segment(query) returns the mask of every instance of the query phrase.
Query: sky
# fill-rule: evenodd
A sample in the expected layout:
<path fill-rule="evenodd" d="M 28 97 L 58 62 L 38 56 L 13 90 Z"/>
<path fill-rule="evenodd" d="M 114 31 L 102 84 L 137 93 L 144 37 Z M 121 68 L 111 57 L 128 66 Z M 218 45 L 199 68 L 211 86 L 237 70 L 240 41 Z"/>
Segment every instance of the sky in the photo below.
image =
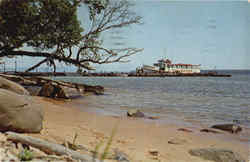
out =
<path fill-rule="evenodd" d="M 144 24 L 142 25 L 130 27 L 130 28 L 122 33 L 125 39 L 123 41 L 126 45 L 139 48 L 144 48 L 143 52 L 130 58 L 131 62 L 124 64 L 116 64 L 101 66 L 97 66 L 98 69 L 105 69 L 109 71 L 129 71 L 134 69 L 138 66 L 145 64 L 151 65 L 161 58 L 169 58 L 175 63 L 182 63 L 201 64 L 201 69 L 250 69 L 250 11 L 250 4 L 246 1 L 192 1 L 159 1 L 155 0 L 147 1 L 140 0 L 135 2 L 135 6 L 134 9 L 138 15 L 142 16 Z M 112 44 L 112 39 L 111 41 L 107 35 L 107 45 Z"/>
<path fill-rule="evenodd" d="M 130 57 L 130 62 L 122 64 L 118 63 L 103 65 L 95 65 L 97 71 L 131 71 L 144 64 L 151 65 L 161 58 L 169 58 L 175 63 L 200 64 L 202 69 L 250 69 L 250 4 L 246 1 L 210 0 L 204 1 L 198 0 L 194 1 L 186 0 L 169 1 L 161 0 L 134 0 L 135 5 L 133 8 L 137 15 L 142 16 L 143 25 L 137 25 L 118 31 L 123 39 L 118 42 L 124 44 L 128 47 L 144 48 L 143 52 Z M 115 41 L 111 33 L 103 35 L 105 47 L 110 48 L 114 46 Z M 25 59 L 25 62 L 23 57 L 19 62 L 19 66 L 25 67 L 34 63 L 34 59 Z M 81 15 L 84 14 L 84 9 L 79 10 L 79 18 L 82 19 Z M 13 67 L 13 58 L 8 65 Z M 58 69 L 62 71 L 64 68 L 61 64 Z M 68 66 L 65 70 L 70 69 Z"/>

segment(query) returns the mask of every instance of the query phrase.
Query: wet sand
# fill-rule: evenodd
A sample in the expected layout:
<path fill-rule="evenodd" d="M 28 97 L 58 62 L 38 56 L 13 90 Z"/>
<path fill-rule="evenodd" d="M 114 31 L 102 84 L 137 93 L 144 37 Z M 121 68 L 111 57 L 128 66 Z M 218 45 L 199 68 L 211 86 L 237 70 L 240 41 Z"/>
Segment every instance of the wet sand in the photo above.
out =
<path fill-rule="evenodd" d="M 77 133 L 76 143 L 88 148 L 89 152 L 94 151 L 96 146 L 102 141 L 106 143 L 111 135 L 112 130 L 117 127 L 110 151 L 118 149 L 128 155 L 133 162 L 152 162 L 156 161 L 167 162 L 205 162 L 207 161 L 197 157 L 191 156 L 187 151 L 191 149 L 204 148 L 217 148 L 228 149 L 239 153 L 245 159 L 249 158 L 250 150 L 250 146 L 243 138 L 241 142 L 239 135 L 232 135 L 228 133 L 218 134 L 204 133 L 200 133 L 199 129 L 185 126 L 181 127 L 180 125 L 172 124 L 163 124 L 153 120 L 151 122 L 147 122 L 143 119 L 133 119 L 125 117 L 109 116 L 105 116 L 100 114 L 84 111 L 84 107 L 88 108 L 88 103 L 82 105 L 83 108 L 80 110 L 74 106 L 70 106 L 62 101 L 56 101 L 37 97 L 33 97 L 38 103 L 43 105 L 45 118 L 44 121 L 44 128 L 40 134 L 31 134 L 34 136 L 58 143 L 62 143 L 66 140 L 72 142 L 75 134 Z M 159 156 L 154 156 L 149 153 L 150 150 L 155 150 L 159 152 Z M 192 130 L 193 132 L 178 131 L 179 128 L 186 128 Z M 176 141 L 181 144 L 170 144 L 169 141 Z"/>

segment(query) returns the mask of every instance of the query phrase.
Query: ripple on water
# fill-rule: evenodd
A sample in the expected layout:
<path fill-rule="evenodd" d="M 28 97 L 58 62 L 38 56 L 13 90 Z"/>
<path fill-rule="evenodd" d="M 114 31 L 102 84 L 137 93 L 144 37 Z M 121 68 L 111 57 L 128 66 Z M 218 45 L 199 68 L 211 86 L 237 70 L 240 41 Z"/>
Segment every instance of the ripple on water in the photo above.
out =
<path fill-rule="evenodd" d="M 94 77 L 90 78 L 86 77 L 70 77 L 58 78 L 62 80 L 71 81 L 88 84 L 98 84 L 104 86 L 106 89 L 105 95 L 101 96 L 88 96 L 88 100 L 94 102 L 88 102 L 92 107 L 101 108 L 105 111 L 110 111 L 118 114 L 124 113 L 127 108 L 139 108 L 146 112 L 166 116 L 175 116 L 175 117 L 183 120 L 187 119 L 191 119 L 206 125 L 213 123 L 233 122 L 234 120 L 238 120 L 245 127 L 250 128 L 250 75 L 240 74 L 235 77 L 227 78 L 202 78 L 197 77 L 177 78 L 172 77 L 170 78 L 116 78 Z"/>

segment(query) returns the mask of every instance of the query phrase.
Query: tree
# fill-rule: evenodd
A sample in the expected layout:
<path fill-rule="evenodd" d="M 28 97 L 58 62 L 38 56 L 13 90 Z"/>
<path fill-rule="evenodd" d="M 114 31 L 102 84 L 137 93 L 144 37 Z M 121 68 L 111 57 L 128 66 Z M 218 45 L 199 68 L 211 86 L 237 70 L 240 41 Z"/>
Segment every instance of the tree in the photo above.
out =
<path fill-rule="evenodd" d="M 103 64 L 117 62 L 124 62 L 124 58 L 141 51 L 143 49 L 131 48 L 127 48 L 109 49 L 104 47 L 101 35 L 104 32 L 119 28 L 121 29 L 128 26 L 141 23 L 141 17 L 137 16 L 130 10 L 131 4 L 126 0 L 40 0 L 3 0 L 0 4 L 0 58 L 21 56 L 40 57 L 45 59 L 28 69 L 28 71 L 32 70 L 45 63 L 54 67 L 54 72 L 56 69 L 56 65 L 55 61 L 63 62 L 67 64 L 71 64 L 83 69 L 92 69 L 91 64 Z M 77 16 L 77 10 L 81 5 L 85 5 L 88 7 L 89 15 L 82 15 L 90 23 L 90 27 L 81 26 Z"/>

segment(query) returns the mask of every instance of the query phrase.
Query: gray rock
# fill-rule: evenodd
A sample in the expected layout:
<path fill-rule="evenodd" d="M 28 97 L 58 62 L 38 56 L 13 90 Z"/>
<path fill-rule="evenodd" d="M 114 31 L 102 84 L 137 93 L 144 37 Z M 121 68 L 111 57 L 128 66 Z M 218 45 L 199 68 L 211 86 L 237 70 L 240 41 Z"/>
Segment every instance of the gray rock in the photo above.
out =
<path fill-rule="evenodd" d="M 37 133 L 41 131 L 42 127 L 43 115 L 41 107 L 37 104 L 35 104 L 30 96 L 20 95 L 10 91 L 2 89 L 0 89 L 0 131 L 11 131 L 25 133 Z"/>
<path fill-rule="evenodd" d="M 128 155 L 126 155 L 126 154 L 122 152 L 117 149 L 115 149 L 114 153 L 115 151 L 114 160 L 117 160 L 117 162 L 130 162 Z"/>
<path fill-rule="evenodd" d="M 18 94 L 25 95 L 29 95 L 29 93 L 25 88 L 18 84 L 12 81 L 6 79 L 0 76 L 0 88 L 8 90 L 14 92 Z"/>
<path fill-rule="evenodd" d="M 39 93 L 42 87 L 40 86 L 24 86 L 26 90 L 30 93 L 30 95 L 34 96 L 38 96 Z"/>
<path fill-rule="evenodd" d="M 145 117 L 144 113 L 139 110 L 135 109 L 131 109 L 133 110 L 128 110 L 127 115 L 129 117 L 141 117 L 141 118 Z"/>
<path fill-rule="evenodd" d="M 210 160 L 216 162 L 246 162 L 239 154 L 234 152 L 230 150 L 223 149 L 205 148 L 201 149 L 194 149 L 189 151 L 189 152 L 191 155 L 200 157 L 206 160 Z"/>
<path fill-rule="evenodd" d="M 97 95 L 103 95 L 104 93 L 104 87 L 97 85 L 98 86 L 84 85 L 85 84 L 81 85 L 84 87 L 84 92 L 89 92 L 93 93 Z"/>
<path fill-rule="evenodd" d="M 214 125 L 210 128 L 218 129 L 232 133 L 237 133 L 243 130 L 242 129 L 240 126 L 239 126 L 235 124 L 217 124 L 219 125 Z"/>

